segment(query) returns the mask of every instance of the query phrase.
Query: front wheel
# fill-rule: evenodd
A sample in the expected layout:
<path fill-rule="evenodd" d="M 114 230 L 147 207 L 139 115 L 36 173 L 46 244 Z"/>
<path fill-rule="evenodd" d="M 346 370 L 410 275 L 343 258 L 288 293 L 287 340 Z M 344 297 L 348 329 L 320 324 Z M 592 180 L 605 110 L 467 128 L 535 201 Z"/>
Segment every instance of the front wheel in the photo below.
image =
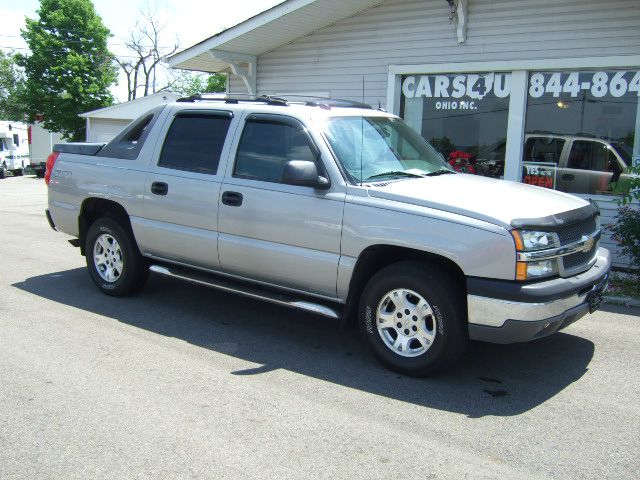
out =
<path fill-rule="evenodd" d="M 114 296 L 124 296 L 132 294 L 144 286 L 148 276 L 148 267 L 144 259 L 139 252 L 132 235 L 116 221 L 110 218 L 104 217 L 95 221 L 90 227 L 86 235 L 85 251 L 87 267 L 90 275 L 95 284 L 106 294 Z"/>
<path fill-rule="evenodd" d="M 449 274 L 439 267 L 413 262 L 399 262 L 381 270 L 370 279 L 361 296 L 359 317 L 361 332 L 376 357 L 385 365 L 395 371 L 412 376 L 423 376 L 450 366 L 465 349 L 468 339 L 464 309 L 465 299 L 459 287 Z"/>
<path fill-rule="evenodd" d="M 6 177 L 7 170 L 6 169 L 4 166 L 0 166 L 0 179 L 5 179 Z"/>

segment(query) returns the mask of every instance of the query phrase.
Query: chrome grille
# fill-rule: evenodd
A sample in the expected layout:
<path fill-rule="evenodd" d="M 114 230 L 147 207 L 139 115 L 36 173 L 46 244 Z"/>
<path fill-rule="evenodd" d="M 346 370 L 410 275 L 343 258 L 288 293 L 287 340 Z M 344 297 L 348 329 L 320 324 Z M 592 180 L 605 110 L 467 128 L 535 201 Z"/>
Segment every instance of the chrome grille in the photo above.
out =
<path fill-rule="evenodd" d="M 595 216 L 586 220 L 566 226 L 557 232 L 560 242 L 562 246 L 570 244 L 581 240 L 585 236 L 590 236 L 597 230 L 596 220 Z M 586 269 L 595 257 L 598 247 L 599 241 L 595 241 L 589 250 L 575 253 L 561 257 L 562 265 L 565 274 L 574 274 L 580 270 Z"/>
<path fill-rule="evenodd" d="M 570 271 L 586 265 L 592 260 L 596 253 L 597 247 L 597 242 L 594 243 L 591 249 L 585 252 L 580 252 L 568 255 L 563 258 L 563 264 L 565 270 Z"/>
<path fill-rule="evenodd" d="M 581 236 L 592 234 L 596 229 L 596 221 L 595 217 L 591 217 L 591 218 L 578 223 L 571 224 L 561 229 L 558 234 L 561 245 L 564 245 L 578 241 L 583 237 Z"/>

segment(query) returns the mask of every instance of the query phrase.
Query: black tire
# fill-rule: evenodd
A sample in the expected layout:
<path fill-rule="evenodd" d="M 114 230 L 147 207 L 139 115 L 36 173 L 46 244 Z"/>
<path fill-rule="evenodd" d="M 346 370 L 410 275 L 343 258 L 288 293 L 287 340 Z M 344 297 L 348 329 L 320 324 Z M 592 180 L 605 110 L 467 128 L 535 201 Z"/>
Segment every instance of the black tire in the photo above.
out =
<path fill-rule="evenodd" d="M 384 268 L 375 274 L 366 285 L 360 299 L 359 316 L 359 324 L 363 337 L 377 359 L 390 369 L 403 374 L 413 376 L 424 376 L 446 368 L 453 364 L 464 351 L 468 342 L 468 331 L 465 312 L 466 300 L 463 290 L 444 269 L 424 263 L 402 261 Z M 418 302 L 419 297 L 409 293 L 406 297 L 410 303 L 416 302 L 416 311 L 403 310 L 394 305 L 392 301 L 385 303 L 385 299 L 393 298 L 392 291 L 405 289 L 420 295 L 430 309 Z M 394 318 L 391 328 L 378 327 L 381 317 L 378 309 L 381 305 L 381 310 Z M 406 340 L 405 349 L 405 356 L 387 344 L 398 340 Z M 420 338 L 422 332 L 428 332 L 431 336 Z M 420 309 L 425 315 L 421 316 L 418 311 L 418 305 L 423 305 Z M 401 324 L 402 328 L 395 328 Z"/>
<path fill-rule="evenodd" d="M 23 176 L 23 169 L 17 169 L 12 171 L 13 175 L 17 177 L 19 176 Z"/>
<path fill-rule="evenodd" d="M 6 178 L 6 174 L 7 172 L 5 168 L 4 167 L 0 167 L 0 179 L 4 179 Z"/>
<path fill-rule="evenodd" d="M 102 217 L 95 221 L 89 228 L 86 236 L 85 247 L 86 264 L 90 275 L 94 282 L 103 293 L 113 296 L 126 296 L 134 293 L 141 289 L 146 283 L 149 273 L 147 261 L 140 254 L 130 229 L 124 227 L 117 221 L 108 217 Z M 103 253 L 110 256 L 111 264 L 117 263 L 122 265 L 119 271 L 106 265 L 109 261 L 98 262 L 95 257 L 96 244 L 100 238 L 102 243 L 106 242 L 113 247 L 116 243 L 109 242 L 109 238 L 115 240 L 118 248 L 109 249 L 110 253 Z M 109 268 L 114 278 L 109 279 L 104 277 L 105 268 Z"/>

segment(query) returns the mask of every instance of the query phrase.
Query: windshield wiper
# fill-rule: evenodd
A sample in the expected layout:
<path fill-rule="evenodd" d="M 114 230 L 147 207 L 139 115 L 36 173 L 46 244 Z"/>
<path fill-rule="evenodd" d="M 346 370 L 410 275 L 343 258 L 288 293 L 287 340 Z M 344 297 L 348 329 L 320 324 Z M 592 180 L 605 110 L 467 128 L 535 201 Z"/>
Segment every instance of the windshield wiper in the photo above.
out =
<path fill-rule="evenodd" d="M 440 169 L 424 174 L 427 176 L 437 176 L 445 174 L 451 174 L 455 173 L 454 171 L 447 169 Z"/>
<path fill-rule="evenodd" d="M 425 175 L 404 171 L 387 171 L 389 172 L 384 172 L 367 177 L 364 181 L 367 182 L 374 179 L 389 176 L 397 176 L 410 177 L 421 178 Z"/>

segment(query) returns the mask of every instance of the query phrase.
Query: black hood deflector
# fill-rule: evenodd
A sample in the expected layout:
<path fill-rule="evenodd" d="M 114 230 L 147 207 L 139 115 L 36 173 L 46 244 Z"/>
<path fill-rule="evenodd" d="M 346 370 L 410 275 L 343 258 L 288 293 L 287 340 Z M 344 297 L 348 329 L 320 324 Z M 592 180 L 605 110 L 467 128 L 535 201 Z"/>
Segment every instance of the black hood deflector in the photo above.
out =
<path fill-rule="evenodd" d="M 537 218 L 515 219 L 511 221 L 511 226 L 518 229 L 531 230 L 557 231 L 571 224 L 578 223 L 588 219 L 601 212 L 594 202 L 581 208 L 553 215 Z"/>

